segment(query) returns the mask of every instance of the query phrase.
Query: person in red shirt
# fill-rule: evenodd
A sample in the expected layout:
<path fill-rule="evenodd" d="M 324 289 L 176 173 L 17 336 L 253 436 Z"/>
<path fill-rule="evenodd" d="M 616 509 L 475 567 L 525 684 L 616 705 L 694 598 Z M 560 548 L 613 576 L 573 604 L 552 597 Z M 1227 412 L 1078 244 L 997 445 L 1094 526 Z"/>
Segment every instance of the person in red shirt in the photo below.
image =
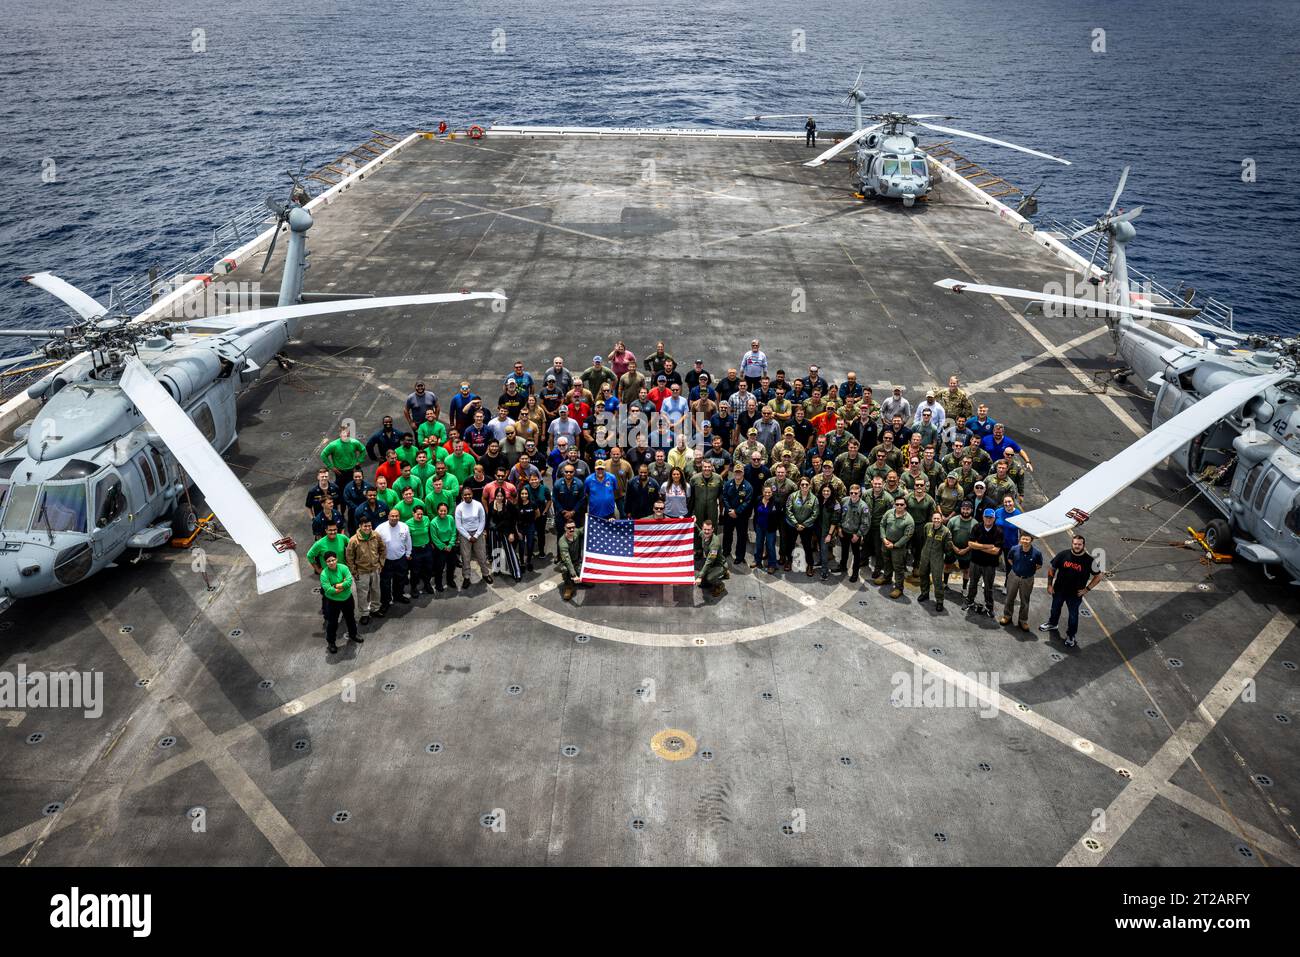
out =
<path fill-rule="evenodd" d="M 668 385 L 666 375 L 660 373 L 657 377 L 656 386 L 648 392 L 648 399 L 654 403 L 656 410 L 660 410 L 663 402 L 672 395 L 671 390 Z"/>
<path fill-rule="evenodd" d="M 518 503 L 518 491 L 516 486 L 507 480 L 505 468 L 499 468 L 493 481 L 483 487 L 482 501 L 490 504 L 494 500 L 497 488 L 504 489 L 507 500 L 512 503 Z"/>
<path fill-rule="evenodd" d="M 386 461 L 379 465 L 376 471 L 376 477 L 382 477 L 386 479 L 389 487 L 401 476 L 401 463 L 398 461 L 395 450 L 389 449 L 386 454 Z"/>
<path fill-rule="evenodd" d="M 568 405 L 568 411 L 570 418 L 581 424 L 586 423 L 591 414 L 591 406 L 585 399 L 584 393 L 580 386 L 575 385 L 570 394 Z"/>

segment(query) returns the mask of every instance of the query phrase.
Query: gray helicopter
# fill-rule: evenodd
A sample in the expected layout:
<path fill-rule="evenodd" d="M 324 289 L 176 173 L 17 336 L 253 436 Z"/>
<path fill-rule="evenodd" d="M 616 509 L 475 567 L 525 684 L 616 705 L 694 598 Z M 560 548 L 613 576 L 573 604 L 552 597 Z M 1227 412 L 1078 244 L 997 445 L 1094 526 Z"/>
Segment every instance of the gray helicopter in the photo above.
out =
<path fill-rule="evenodd" d="M 902 200 L 905 207 L 910 207 L 933 188 L 934 180 L 926 154 L 920 149 L 918 137 L 906 129 L 913 126 L 998 145 L 1066 165 L 1072 165 L 1067 160 L 1026 147 L 980 134 L 925 122 L 929 119 L 951 120 L 956 117 L 937 114 L 882 113 L 864 117 L 861 106 L 867 98 L 861 89 L 862 70 L 846 98 L 853 106 L 857 131 L 803 165 L 817 168 L 857 143 L 852 181 L 854 189 L 865 198 L 880 197 Z M 774 117 L 752 117 L 749 119 L 770 119 Z"/>
<path fill-rule="evenodd" d="M 946 280 L 935 284 L 959 293 L 971 292 L 1029 301 L 1028 313 L 1067 307 L 1105 316 L 1126 373 L 1155 399 L 1151 432 L 1067 487 L 1047 505 L 1011 519 L 1012 523 L 1038 536 L 1071 529 L 1170 455 L 1195 490 L 1218 511 L 1201 532 L 1203 544 L 1212 552 L 1238 555 L 1261 566 L 1270 578 L 1279 565 L 1294 584 L 1300 584 L 1300 340 L 1244 334 L 1189 318 L 1197 310 L 1130 288 L 1125 248 L 1137 235 L 1132 224 L 1143 208 L 1115 213 L 1129 171 L 1126 167 L 1109 209 L 1095 224 L 1077 232 L 1074 239 L 1092 232 L 1109 241 L 1107 266 L 1097 300 Z M 1170 326 L 1199 334 L 1186 340 L 1167 331 Z"/>
<path fill-rule="evenodd" d="M 42 594 L 75 584 L 116 562 L 128 550 L 157 548 L 196 524 L 187 489 L 195 484 L 227 533 L 241 546 L 255 565 L 259 594 L 299 580 L 299 565 L 292 540 L 281 534 L 219 455 L 236 440 L 236 401 L 271 362 L 290 363 L 281 353 L 302 319 L 334 313 L 503 298 L 498 292 L 469 292 L 303 303 L 302 285 L 307 263 L 306 236 L 313 219 L 296 194 L 288 204 L 267 203 L 276 214 L 276 238 L 283 223 L 290 229 L 278 306 L 180 322 L 113 316 L 91 296 L 48 272 L 23 278 L 54 295 L 78 314 L 81 321 L 63 330 L 9 330 L 19 335 L 47 339 L 39 351 L 4 363 L 11 366 L 34 358 L 66 360 L 27 391 L 42 403 L 23 440 L 0 453 L 0 610 L 18 598 Z"/>

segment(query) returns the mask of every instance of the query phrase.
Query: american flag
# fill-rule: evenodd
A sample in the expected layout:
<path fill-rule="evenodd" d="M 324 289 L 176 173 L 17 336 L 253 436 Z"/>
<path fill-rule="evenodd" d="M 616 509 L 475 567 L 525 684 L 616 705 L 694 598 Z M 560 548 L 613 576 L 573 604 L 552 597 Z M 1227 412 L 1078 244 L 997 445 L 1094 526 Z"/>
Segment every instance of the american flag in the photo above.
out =
<path fill-rule="evenodd" d="M 586 520 L 584 556 L 580 577 L 583 582 L 685 584 L 694 585 L 693 518 L 673 519 L 591 519 Z"/>

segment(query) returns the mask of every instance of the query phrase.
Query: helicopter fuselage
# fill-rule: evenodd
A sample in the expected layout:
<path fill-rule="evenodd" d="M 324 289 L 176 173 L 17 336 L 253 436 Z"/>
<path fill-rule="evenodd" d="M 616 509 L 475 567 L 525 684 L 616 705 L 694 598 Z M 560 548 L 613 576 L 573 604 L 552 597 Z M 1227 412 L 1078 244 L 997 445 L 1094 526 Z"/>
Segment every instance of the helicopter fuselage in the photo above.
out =
<path fill-rule="evenodd" d="M 905 206 L 911 207 L 917 198 L 927 195 L 934 184 L 926 157 L 919 147 L 915 136 L 899 132 L 882 132 L 869 134 L 860 143 L 856 152 L 853 180 L 855 188 L 865 196 L 877 196 L 902 200 Z"/>
<path fill-rule="evenodd" d="M 186 510 L 186 489 L 190 483 L 168 447 L 148 426 L 148 410 L 139 410 L 115 383 L 121 368 L 100 356 L 87 356 L 65 366 L 31 390 L 45 401 L 29 428 L 24 441 L 0 454 L 0 603 L 53 591 L 80 581 L 114 563 L 126 551 L 160 546 L 172 538 L 173 526 Z M 288 335 L 287 323 L 272 322 L 265 325 L 206 336 L 189 332 L 146 340 L 137 347 L 138 356 L 185 411 L 206 440 L 221 453 L 236 439 L 236 398 L 284 346 Z"/>

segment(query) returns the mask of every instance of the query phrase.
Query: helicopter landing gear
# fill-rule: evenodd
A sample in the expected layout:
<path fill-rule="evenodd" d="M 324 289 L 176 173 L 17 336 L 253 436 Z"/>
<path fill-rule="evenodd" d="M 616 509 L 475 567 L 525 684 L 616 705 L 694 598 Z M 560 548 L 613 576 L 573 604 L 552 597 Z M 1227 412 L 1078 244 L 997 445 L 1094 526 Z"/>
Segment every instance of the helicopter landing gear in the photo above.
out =
<path fill-rule="evenodd" d="M 1203 533 L 1206 545 L 1214 552 L 1222 554 L 1228 554 L 1232 553 L 1233 537 L 1229 524 L 1224 519 L 1212 519 L 1207 524 Z"/>
<path fill-rule="evenodd" d="M 282 370 L 289 371 L 293 369 L 295 365 L 294 361 L 284 354 L 280 353 L 275 356 L 275 360 Z"/>

